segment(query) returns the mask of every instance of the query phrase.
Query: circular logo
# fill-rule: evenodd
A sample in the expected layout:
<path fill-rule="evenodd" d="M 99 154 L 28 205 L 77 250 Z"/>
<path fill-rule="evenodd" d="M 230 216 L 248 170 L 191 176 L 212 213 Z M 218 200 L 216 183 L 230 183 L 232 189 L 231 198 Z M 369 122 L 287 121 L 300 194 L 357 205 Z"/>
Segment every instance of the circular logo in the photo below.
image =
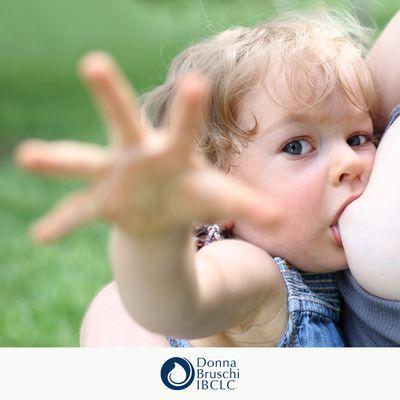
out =
<path fill-rule="evenodd" d="M 185 358 L 178 357 L 174 357 L 167 360 L 163 365 L 161 369 L 161 378 L 163 382 L 169 389 L 176 390 L 181 390 L 187 388 L 193 382 L 194 378 L 194 370 L 193 366 L 190 361 Z"/>

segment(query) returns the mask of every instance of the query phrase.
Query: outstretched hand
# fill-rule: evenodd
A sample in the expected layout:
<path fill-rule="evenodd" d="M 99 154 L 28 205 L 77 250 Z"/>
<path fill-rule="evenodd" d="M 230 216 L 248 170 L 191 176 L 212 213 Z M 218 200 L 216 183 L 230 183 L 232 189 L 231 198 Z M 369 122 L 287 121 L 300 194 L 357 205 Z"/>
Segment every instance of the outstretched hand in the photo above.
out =
<path fill-rule="evenodd" d="M 273 213 L 263 197 L 252 189 L 213 167 L 205 158 L 195 151 L 195 138 L 201 128 L 205 102 L 207 97 L 207 84 L 204 78 L 197 75 L 188 76 L 181 80 L 174 106 L 175 112 L 168 127 L 157 130 L 142 116 L 133 90 L 112 58 L 104 53 L 91 53 L 84 58 L 80 66 L 80 74 L 90 91 L 103 117 L 112 138 L 110 147 L 67 141 L 46 141 L 31 139 L 20 144 L 15 151 L 16 161 L 22 168 L 42 174 L 88 179 L 89 183 L 87 188 L 67 196 L 32 227 L 32 235 L 38 242 L 52 242 L 94 219 L 101 219 L 120 226 L 129 233 L 135 235 L 152 235 L 189 225 L 194 221 L 207 221 L 217 218 L 244 218 L 256 224 L 269 225 L 274 219 Z"/>

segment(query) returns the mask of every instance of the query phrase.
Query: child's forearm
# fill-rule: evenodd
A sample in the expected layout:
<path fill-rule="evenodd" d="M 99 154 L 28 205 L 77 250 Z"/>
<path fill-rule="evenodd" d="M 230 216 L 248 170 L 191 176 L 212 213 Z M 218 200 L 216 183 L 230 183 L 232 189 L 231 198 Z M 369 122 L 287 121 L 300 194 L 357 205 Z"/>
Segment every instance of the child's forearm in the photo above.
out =
<path fill-rule="evenodd" d="M 385 134 L 378 149 L 372 175 L 364 194 L 357 200 L 348 206 L 339 221 L 342 238 L 350 270 L 358 282 L 369 292 L 379 297 L 394 300 L 400 300 L 400 187 L 398 170 L 400 172 L 400 119 L 397 119 Z"/>
<path fill-rule="evenodd" d="M 122 299 L 129 313 L 140 323 L 145 327 L 153 331 L 171 335 L 178 335 L 187 331 L 196 319 L 196 309 L 198 292 L 196 274 L 194 266 L 194 250 L 190 229 L 175 230 L 165 234 L 156 235 L 145 237 L 134 237 L 115 227 L 111 237 L 111 262 Z"/>

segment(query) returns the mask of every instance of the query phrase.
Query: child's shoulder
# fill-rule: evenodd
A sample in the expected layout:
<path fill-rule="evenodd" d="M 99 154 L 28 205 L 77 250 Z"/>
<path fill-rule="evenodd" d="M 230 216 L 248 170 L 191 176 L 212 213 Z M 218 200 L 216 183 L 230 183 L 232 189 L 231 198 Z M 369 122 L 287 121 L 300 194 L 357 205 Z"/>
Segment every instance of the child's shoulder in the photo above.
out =
<path fill-rule="evenodd" d="M 217 268 L 221 267 L 229 272 L 230 276 L 236 275 L 244 279 L 253 277 L 263 280 L 263 277 L 267 282 L 266 289 L 275 289 L 278 291 L 284 289 L 285 285 L 280 271 L 274 259 L 264 250 L 259 247 L 241 239 L 228 238 L 228 239 L 214 241 L 204 246 L 197 252 L 198 257 L 206 260 Z"/>
<path fill-rule="evenodd" d="M 238 346 L 248 345 L 259 346 L 276 346 L 286 329 L 288 316 L 287 311 L 287 290 L 281 273 L 273 258 L 264 250 L 248 242 L 237 239 L 226 239 L 213 242 L 201 248 L 197 253 L 199 257 L 207 261 L 208 267 L 214 268 L 224 275 L 224 279 L 235 287 L 239 287 L 253 295 L 258 292 L 257 298 L 264 299 L 240 324 L 224 332 L 226 336 Z"/>
<path fill-rule="evenodd" d="M 228 272 L 232 278 L 232 274 L 250 279 L 254 276 L 258 279 L 265 277 L 268 282 L 266 289 L 276 289 L 280 292 L 285 286 L 280 270 L 273 258 L 266 251 L 251 243 L 237 238 L 233 231 L 230 227 L 220 226 L 216 224 L 206 225 L 201 224 L 195 227 L 195 245 L 197 248 L 197 258 L 205 260 L 209 264 L 213 265 L 217 269 L 221 269 Z"/>

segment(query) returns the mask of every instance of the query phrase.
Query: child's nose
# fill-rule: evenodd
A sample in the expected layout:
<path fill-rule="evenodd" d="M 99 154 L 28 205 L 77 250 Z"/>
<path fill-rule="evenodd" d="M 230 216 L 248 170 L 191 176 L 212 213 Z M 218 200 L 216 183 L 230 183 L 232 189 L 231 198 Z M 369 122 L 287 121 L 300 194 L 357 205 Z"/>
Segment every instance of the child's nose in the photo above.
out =
<path fill-rule="evenodd" d="M 359 178 L 364 170 L 364 165 L 362 159 L 351 147 L 347 146 L 340 151 L 337 151 L 333 157 L 329 174 L 330 181 L 332 185 L 337 185 L 341 183 L 346 180 L 348 181 L 352 181 L 357 178 Z"/>

